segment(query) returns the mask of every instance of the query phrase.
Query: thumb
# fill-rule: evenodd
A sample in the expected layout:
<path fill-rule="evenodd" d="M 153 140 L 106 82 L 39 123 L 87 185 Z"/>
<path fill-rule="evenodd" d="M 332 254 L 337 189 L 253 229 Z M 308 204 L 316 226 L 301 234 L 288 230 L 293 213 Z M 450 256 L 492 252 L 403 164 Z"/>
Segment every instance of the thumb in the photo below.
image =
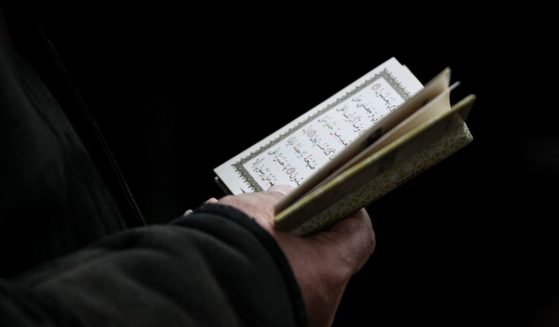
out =
<path fill-rule="evenodd" d="M 330 244 L 341 254 L 341 259 L 352 268 L 353 273 L 359 271 L 366 262 L 375 249 L 376 241 L 374 232 L 369 215 L 365 209 L 360 209 L 351 215 L 335 224 L 325 231 L 321 233 L 315 234 L 316 238 L 321 239 Z"/>
<path fill-rule="evenodd" d="M 289 185 L 283 184 L 276 184 L 268 189 L 267 192 L 277 192 L 285 196 L 293 190 L 293 187 Z"/>

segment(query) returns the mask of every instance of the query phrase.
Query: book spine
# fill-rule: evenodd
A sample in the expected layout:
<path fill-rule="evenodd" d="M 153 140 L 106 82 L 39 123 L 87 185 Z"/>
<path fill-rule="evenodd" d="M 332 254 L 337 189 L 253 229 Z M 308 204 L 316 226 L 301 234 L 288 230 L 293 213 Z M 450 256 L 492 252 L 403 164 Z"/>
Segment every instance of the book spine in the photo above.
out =
<path fill-rule="evenodd" d="M 348 196 L 344 197 L 331 206 L 329 209 L 322 212 L 294 229 L 292 233 L 303 236 L 314 233 L 353 213 L 356 209 L 368 205 L 405 182 L 454 153 L 472 141 L 473 138 L 466 124 L 461 120 L 451 131 L 424 149 L 411 155 L 393 162 L 391 166 L 353 192 Z"/>

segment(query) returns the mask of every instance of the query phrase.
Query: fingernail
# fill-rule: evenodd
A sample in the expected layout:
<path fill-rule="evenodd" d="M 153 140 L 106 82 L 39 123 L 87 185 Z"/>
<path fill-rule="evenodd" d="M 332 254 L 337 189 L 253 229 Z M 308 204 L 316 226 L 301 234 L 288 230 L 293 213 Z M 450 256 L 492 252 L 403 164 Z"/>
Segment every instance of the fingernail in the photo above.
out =
<path fill-rule="evenodd" d="M 275 185 L 269 188 L 267 191 L 278 192 L 284 195 L 287 195 L 293 188 L 293 187 L 288 185 L 282 184 L 277 184 L 279 185 Z"/>

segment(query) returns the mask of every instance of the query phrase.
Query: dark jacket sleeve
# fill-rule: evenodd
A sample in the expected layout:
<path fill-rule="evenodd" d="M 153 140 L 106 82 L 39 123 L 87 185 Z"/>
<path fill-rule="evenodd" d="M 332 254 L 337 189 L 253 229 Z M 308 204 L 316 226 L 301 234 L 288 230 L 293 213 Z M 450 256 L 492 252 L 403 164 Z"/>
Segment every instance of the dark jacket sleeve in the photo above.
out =
<path fill-rule="evenodd" d="M 233 208 L 216 205 L 205 205 L 189 216 L 176 220 L 172 224 L 139 228 L 116 234 L 76 253 L 48 263 L 12 280 L 0 280 L 0 325 L 5 326 L 238 326 L 306 326 L 302 297 L 285 257 L 273 239 L 251 219 Z"/>

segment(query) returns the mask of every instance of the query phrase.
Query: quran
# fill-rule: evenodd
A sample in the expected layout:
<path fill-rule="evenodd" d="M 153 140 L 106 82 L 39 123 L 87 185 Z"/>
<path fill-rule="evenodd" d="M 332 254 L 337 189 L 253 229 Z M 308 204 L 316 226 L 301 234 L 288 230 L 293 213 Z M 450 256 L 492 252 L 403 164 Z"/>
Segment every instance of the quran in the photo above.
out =
<path fill-rule="evenodd" d="M 471 142 L 473 138 L 465 122 L 475 98 L 472 94 L 451 106 L 450 93 L 459 83 L 450 84 L 450 69 L 446 68 L 423 86 L 407 67 L 399 63 L 395 58 L 391 58 L 335 94 L 262 140 L 214 169 L 216 180 L 227 192 L 234 194 L 266 190 L 275 184 L 288 184 L 295 188 L 275 206 L 274 226 L 278 230 L 303 235 L 314 233 L 349 215 L 358 209 L 371 203 L 419 173 L 429 168 Z"/>

